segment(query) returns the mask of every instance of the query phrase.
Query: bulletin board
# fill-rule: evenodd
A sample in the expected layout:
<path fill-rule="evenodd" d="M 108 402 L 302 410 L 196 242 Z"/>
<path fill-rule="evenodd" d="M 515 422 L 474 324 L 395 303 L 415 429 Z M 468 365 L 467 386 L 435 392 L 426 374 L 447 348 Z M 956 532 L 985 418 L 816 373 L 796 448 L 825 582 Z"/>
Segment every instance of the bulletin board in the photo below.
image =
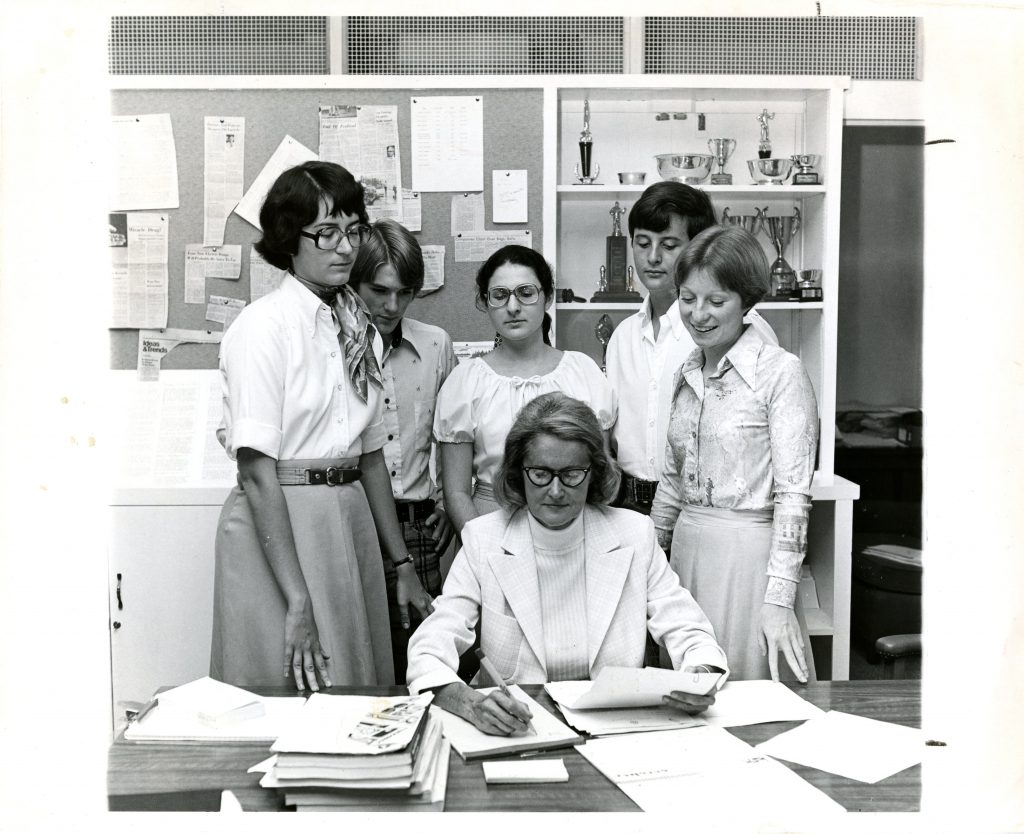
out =
<path fill-rule="evenodd" d="M 319 147 L 319 105 L 397 105 L 403 187 L 412 187 L 411 100 L 413 96 L 481 96 L 483 105 L 483 170 L 485 230 L 530 230 L 533 248 L 542 253 L 543 95 L 542 89 L 352 89 L 116 90 L 111 93 L 112 116 L 170 113 L 178 167 L 179 207 L 165 211 L 169 218 L 168 247 L 168 328 L 219 331 L 223 325 L 205 320 L 206 304 L 184 303 L 185 246 L 203 242 L 204 116 L 245 117 L 245 153 L 243 190 L 247 190 L 286 134 L 317 153 Z M 422 231 L 414 234 L 422 245 L 445 245 L 445 284 L 442 289 L 413 301 L 407 314 L 446 329 L 454 340 L 486 340 L 494 337 L 487 316 L 474 307 L 475 275 L 481 263 L 455 262 L 455 248 L 450 226 L 452 192 L 422 192 Z M 495 169 L 527 170 L 528 223 L 492 223 L 491 171 Z M 251 245 L 259 239 L 260 231 L 232 212 L 227 220 L 223 243 L 242 245 L 241 277 L 238 281 L 208 278 L 205 294 L 250 299 L 249 264 Z M 181 344 L 163 358 L 162 370 L 217 368 L 217 344 Z M 132 370 L 137 365 L 138 330 L 111 330 L 111 368 Z"/>

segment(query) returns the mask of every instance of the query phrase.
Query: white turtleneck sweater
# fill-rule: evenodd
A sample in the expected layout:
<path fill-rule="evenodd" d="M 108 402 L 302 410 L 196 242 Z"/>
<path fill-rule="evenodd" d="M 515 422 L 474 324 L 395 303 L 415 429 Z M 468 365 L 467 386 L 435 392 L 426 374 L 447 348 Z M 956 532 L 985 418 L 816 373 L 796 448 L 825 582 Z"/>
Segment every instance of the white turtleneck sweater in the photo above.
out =
<path fill-rule="evenodd" d="M 586 578 L 583 513 L 567 527 L 558 531 L 545 527 L 529 513 L 528 518 L 533 541 L 540 590 L 545 654 L 544 662 L 548 681 L 573 680 L 585 680 L 589 678 L 589 665 L 587 641 Z"/>

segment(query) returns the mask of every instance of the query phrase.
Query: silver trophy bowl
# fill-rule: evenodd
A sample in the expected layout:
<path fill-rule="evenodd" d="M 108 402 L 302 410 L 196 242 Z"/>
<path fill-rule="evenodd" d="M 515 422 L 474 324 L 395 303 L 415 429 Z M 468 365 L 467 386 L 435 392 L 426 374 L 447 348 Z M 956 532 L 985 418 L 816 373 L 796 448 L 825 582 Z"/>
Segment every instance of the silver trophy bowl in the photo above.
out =
<path fill-rule="evenodd" d="M 656 155 L 658 172 L 662 179 L 693 184 L 697 184 L 706 179 L 710 172 L 715 159 L 714 155 L 708 154 L 669 153 Z"/>
<path fill-rule="evenodd" d="M 789 177 L 794 163 L 792 159 L 786 158 L 770 158 L 764 159 L 748 160 L 748 169 L 755 184 L 763 184 L 768 183 L 776 185 L 780 185 Z"/>

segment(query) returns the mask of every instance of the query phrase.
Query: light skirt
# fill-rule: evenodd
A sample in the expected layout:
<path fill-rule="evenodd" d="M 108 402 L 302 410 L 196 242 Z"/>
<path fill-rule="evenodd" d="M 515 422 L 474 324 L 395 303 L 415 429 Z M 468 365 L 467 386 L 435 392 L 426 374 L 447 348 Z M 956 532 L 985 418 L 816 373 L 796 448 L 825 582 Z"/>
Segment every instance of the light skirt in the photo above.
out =
<path fill-rule="evenodd" d="M 726 653 L 730 667 L 730 680 L 771 679 L 768 657 L 761 654 L 757 635 L 760 615 L 768 580 L 766 573 L 771 546 L 773 511 L 743 511 L 683 505 L 673 535 L 670 564 L 712 623 L 717 640 Z M 809 635 L 798 596 L 795 613 L 804 639 L 804 652 L 810 680 L 815 680 Z M 781 680 L 796 680 L 783 654 L 778 652 L 778 668 Z"/>
<path fill-rule="evenodd" d="M 300 565 L 310 593 L 321 645 L 330 658 L 327 668 L 332 685 L 389 685 L 394 683 L 389 621 L 382 557 L 371 512 L 361 483 L 338 486 L 283 486 Z M 293 677 L 283 678 L 285 599 L 260 546 L 246 493 L 235 487 L 223 506 L 216 535 L 213 631 L 210 676 L 235 685 L 293 685 Z"/>

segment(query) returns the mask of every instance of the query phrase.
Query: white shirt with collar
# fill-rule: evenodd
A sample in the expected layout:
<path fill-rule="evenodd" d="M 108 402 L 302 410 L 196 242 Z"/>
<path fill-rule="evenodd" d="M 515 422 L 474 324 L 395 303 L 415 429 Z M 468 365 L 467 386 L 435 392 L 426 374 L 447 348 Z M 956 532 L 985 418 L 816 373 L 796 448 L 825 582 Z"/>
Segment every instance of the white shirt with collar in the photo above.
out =
<path fill-rule="evenodd" d="M 613 430 L 618 462 L 626 474 L 646 481 L 659 481 L 663 472 L 668 423 L 671 409 L 674 374 L 696 346 L 682 321 L 678 303 L 674 303 L 659 320 L 659 333 L 655 340 L 650 299 L 645 299 L 638 312 L 626 319 L 613 331 L 606 354 L 607 377 L 619 400 L 618 418 Z M 744 318 L 767 344 L 779 344 L 774 331 L 754 309 Z"/>
<path fill-rule="evenodd" d="M 222 385 L 224 445 L 232 460 L 240 447 L 249 447 L 277 460 L 352 457 L 383 447 L 382 391 L 371 382 L 366 404 L 357 396 L 349 378 L 338 338 L 340 327 L 330 307 L 288 273 L 276 290 L 246 307 L 224 335 L 220 351 L 220 368 Z M 373 347 L 379 359 L 383 350 L 380 336 L 374 333 Z"/>

